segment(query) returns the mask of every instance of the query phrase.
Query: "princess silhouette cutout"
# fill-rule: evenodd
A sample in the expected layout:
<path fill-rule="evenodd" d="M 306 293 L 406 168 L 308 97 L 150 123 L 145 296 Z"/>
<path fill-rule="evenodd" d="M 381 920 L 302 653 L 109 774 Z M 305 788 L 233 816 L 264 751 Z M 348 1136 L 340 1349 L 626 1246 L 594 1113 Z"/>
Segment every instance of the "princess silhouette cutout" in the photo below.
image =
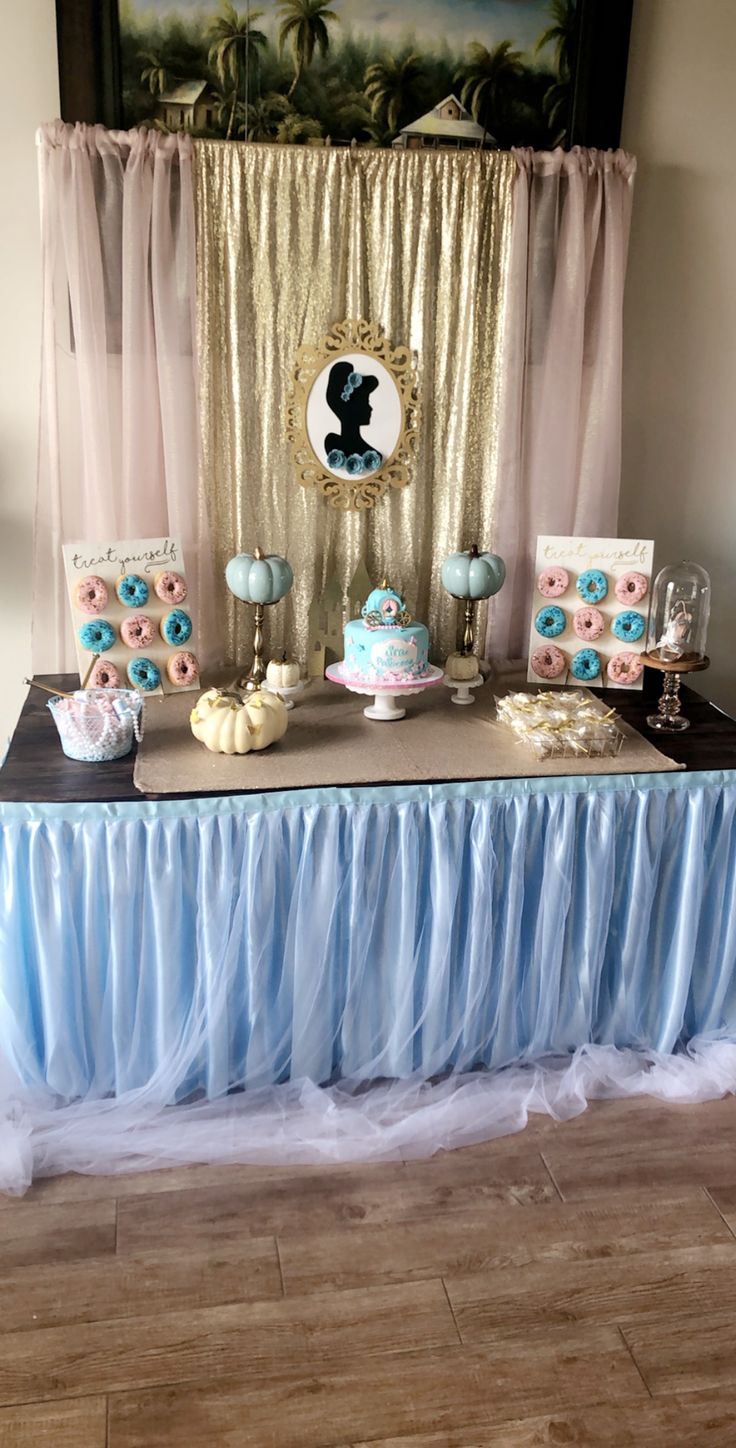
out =
<path fill-rule="evenodd" d="M 383 460 L 382 454 L 372 447 L 362 436 L 361 429 L 370 425 L 373 409 L 369 395 L 379 386 L 378 377 L 355 372 L 349 362 L 340 360 L 331 367 L 326 392 L 327 404 L 340 421 L 341 433 L 330 432 L 325 438 L 324 445 L 328 466 L 333 470 L 344 469 L 351 475 L 372 472 L 379 468 Z"/>

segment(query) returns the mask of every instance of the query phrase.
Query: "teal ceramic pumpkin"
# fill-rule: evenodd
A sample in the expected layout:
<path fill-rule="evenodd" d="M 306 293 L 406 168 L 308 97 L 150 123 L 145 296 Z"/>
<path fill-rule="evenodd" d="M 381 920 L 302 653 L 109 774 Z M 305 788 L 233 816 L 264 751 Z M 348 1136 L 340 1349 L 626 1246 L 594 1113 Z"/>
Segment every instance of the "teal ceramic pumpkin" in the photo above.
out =
<path fill-rule="evenodd" d="M 274 604 L 284 597 L 293 586 L 293 572 L 287 560 L 277 555 L 262 555 L 259 548 L 253 555 L 242 553 L 230 560 L 225 569 L 226 582 L 233 594 L 242 601 L 253 604 Z"/>
<path fill-rule="evenodd" d="M 487 598 L 496 594 L 503 585 L 506 574 L 505 564 L 500 557 L 489 552 L 479 552 L 475 544 L 471 550 L 452 554 L 443 563 L 441 569 L 441 578 L 443 586 L 452 596 L 463 599 L 478 600 Z"/>

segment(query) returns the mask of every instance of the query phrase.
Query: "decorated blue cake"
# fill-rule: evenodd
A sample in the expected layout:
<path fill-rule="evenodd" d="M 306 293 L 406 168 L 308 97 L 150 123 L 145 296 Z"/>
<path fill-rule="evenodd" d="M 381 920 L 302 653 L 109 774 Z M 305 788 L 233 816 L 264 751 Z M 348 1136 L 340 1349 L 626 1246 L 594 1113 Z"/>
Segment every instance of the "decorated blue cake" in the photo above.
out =
<path fill-rule="evenodd" d="M 344 659 L 342 670 L 344 682 L 379 686 L 406 684 L 427 674 L 429 637 L 424 624 L 412 622 L 403 599 L 385 581 L 380 588 L 372 590 L 362 610 L 362 618 L 349 621 L 344 629 Z"/>

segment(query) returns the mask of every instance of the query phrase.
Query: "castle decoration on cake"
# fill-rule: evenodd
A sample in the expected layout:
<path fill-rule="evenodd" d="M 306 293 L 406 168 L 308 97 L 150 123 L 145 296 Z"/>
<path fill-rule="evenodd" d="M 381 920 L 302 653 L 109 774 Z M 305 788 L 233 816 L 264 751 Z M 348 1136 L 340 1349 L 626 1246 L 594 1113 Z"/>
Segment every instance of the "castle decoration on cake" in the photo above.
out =
<path fill-rule="evenodd" d="M 427 628 L 422 623 L 413 622 L 403 599 L 384 579 L 380 587 L 370 593 L 362 609 L 362 618 L 348 621 L 344 631 L 344 661 L 342 667 L 342 682 L 348 685 L 380 687 L 400 686 L 425 677 L 430 670 L 428 660 L 429 638 Z"/>

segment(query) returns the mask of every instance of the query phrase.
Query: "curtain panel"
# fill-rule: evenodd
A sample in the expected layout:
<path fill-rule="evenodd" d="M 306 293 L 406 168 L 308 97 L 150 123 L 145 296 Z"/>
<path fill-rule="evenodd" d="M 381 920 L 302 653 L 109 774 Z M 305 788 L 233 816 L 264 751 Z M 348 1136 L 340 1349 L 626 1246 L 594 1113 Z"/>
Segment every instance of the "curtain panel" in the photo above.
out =
<path fill-rule="evenodd" d="M 37 672 L 76 668 L 61 556 L 62 543 L 176 535 L 182 539 L 196 618 L 207 648 L 211 561 L 206 507 L 200 490 L 195 341 L 195 247 L 192 184 L 193 146 L 188 135 L 167 136 L 154 131 L 109 132 L 102 126 L 66 125 L 56 121 L 38 131 L 44 301 L 43 314 L 41 417 L 34 560 L 34 668 Z"/>
<path fill-rule="evenodd" d="M 526 652 L 537 534 L 615 536 L 617 532 L 621 453 L 622 322 L 624 284 L 636 161 L 626 153 L 576 148 L 570 152 L 517 150 L 507 282 L 506 329 L 501 348 L 504 384 L 493 543 L 507 562 L 507 582 L 492 604 L 486 640 L 486 655 L 519 658 Z"/>
<path fill-rule="evenodd" d="M 62 542 L 179 534 L 192 580 L 202 658 L 245 659 L 250 649 L 249 621 L 224 586 L 223 565 L 232 554 L 257 543 L 290 556 L 296 587 L 276 615 L 274 638 L 306 658 L 308 604 L 335 572 L 345 586 L 361 557 L 375 578 L 385 571 L 404 590 L 413 611 L 427 622 L 438 659 L 456 644 L 457 608 L 438 583 L 443 555 L 476 540 L 505 556 L 509 581 L 478 622 L 487 655 L 520 656 L 525 647 L 535 536 L 540 532 L 615 534 L 619 489 L 622 297 L 635 162 L 622 152 L 407 153 L 204 142 L 142 130 L 121 132 L 57 122 L 39 131 L 44 285 L 42 403 L 34 568 L 34 667 L 39 671 L 75 667 L 61 561 Z M 367 513 L 341 513 L 298 485 L 286 440 L 286 401 L 298 346 L 319 341 L 334 321 L 360 316 L 380 324 L 393 344 L 408 343 L 417 354 L 421 402 L 420 443 L 413 480 Z"/>

